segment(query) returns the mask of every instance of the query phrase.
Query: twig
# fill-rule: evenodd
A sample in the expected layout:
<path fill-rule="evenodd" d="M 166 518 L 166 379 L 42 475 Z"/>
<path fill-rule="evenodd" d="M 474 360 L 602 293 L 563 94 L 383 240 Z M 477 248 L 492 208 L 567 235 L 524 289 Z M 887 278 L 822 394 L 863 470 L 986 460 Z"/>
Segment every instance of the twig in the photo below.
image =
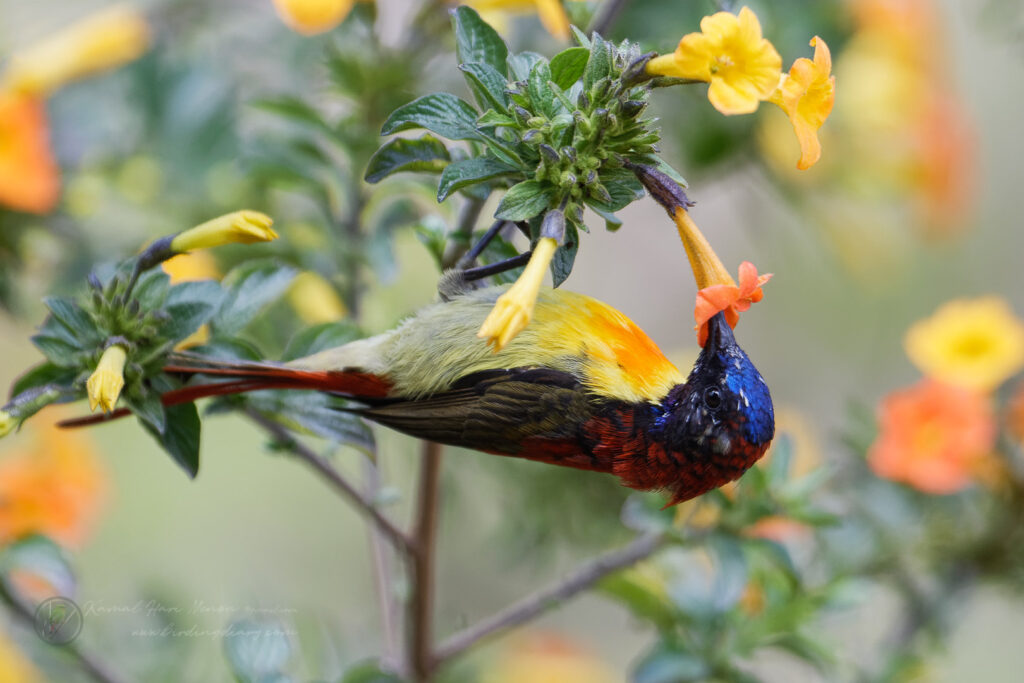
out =
<path fill-rule="evenodd" d="M 409 565 L 412 590 L 409 603 L 407 628 L 409 669 L 415 680 L 421 682 L 430 681 L 437 662 L 432 654 L 433 635 L 432 631 L 434 588 L 434 562 L 438 513 L 438 502 L 442 452 L 440 444 L 424 441 L 423 446 L 418 500 L 416 507 L 417 517 L 414 521 L 413 545 Z"/>
<path fill-rule="evenodd" d="M 90 652 L 83 650 L 77 641 L 72 641 L 60 647 L 71 656 L 89 676 L 99 683 L 123 683 L 124 679 L 117 675 L 103 662 Z M 35 629 L 35 616 L 28 608 L 5 590 L 0 590 L 4 601 L 15 615 L 25 623 L 29 629 Z"/>
<path fill-rule="evenodd" d="M 373 502 L 364 496 L 336 470 L 331 465 L 327 460 L 300 442 L 282 426 L 250 408 L 245 411 L 247 416 L 266 430 L 274 439 L 287 447 L 293 455 L 304 461 L 324 477 L 329 484 L 361 512 L 372 520 L 380 531 L 398 548 L 408 553 L 412 551 L 412 543 L 408 536 L 383 515 Z"/>
<path fill-rule="evenodd" d="M 602 5 L 597 15 L 588 28 L 588 33 L 594 33 L 605 34 L 610 28 L 619 14 L 626 4 L 627 0 L 606 0 Z"/>
<path fill-rule="evenodd" d="M 400 660 L 399 652 L 400 644 L 397 631 L 397 614 L 392 583 L 393 576 L 392 557 L 383 543 L 381 530 L 371 525 L 368 530 L 372 566 L 381 616 L 382 627 L 384 634 L 384 662 L 397 665 Z M 368 457 L 364 459 L 366 497 L 373 500 L 380 490 L 379 457 L 376 461 Z"/>
<path fill-rule="evenodd" d="M 458 655 L 479 641 L 527 622 L 568 599 L 589 588 L 608 575 L 630 566 L 654 553 L 667 539 L 662 533 L 650 533 L 638 538 L 625 547 L 609 552 L 580 567 L 561 582 L 528 596 L 470 627 L 448 638 L 436 649 L 434 662 L 438 665 Z"/>

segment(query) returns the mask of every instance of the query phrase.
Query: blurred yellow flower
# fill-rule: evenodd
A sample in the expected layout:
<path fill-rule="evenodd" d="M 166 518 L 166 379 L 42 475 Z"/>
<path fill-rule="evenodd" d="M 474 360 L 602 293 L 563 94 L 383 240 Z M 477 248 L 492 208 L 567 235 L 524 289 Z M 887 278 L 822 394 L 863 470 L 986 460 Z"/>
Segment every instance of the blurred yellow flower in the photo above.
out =
<path fill-rule="evenodd" d="M 58 200 L 60 183 L 59 170 L 50 147 L 47 117 L 43 101 L 30 95 L 8 92 L 0 92 L 0 204 L 22 211 L 44 215 L 54 208 Z"/>
<path fill-rule="evenodd" d="M 912 362 L 926 375 L 944 382 L 980 391 L 990 391 L 1024 367 L 1024 322 L 1017 318 L 1005 300 L 994 296 L 975 299 L 957 299 L 944 304 L 930 317 L 911 326 L 905 337 L 905 349 Z"/>
<path fill-rule="evenodd" d="M 303 35 L 313 35 L 329 31 L 339 25 L 347 16 L 355 4 L 355 0 L 274 0 L 273 4 L 280 19 L 290 28 Z"/>
<path fill-rule="evenodd" d="M 6 411 L 0 410 L 0 438 L 4 437 L 15 429 L 18 424 L 18 420 L 12 415 Z"/>
<path fill-rule="evenodd" d="M 815 50 L 814 59 L 800 58 L 795 61 L 788 74 L 782 75 L 779 85 L 770 99 L 785 111 L 792 124 L 800 145 L 801 156 L 797 164 L 798 169 L 805 170 L 817 162 L 821 155 L 821 147 L 817 133 L 831 112 L 834 103 L 835 77 L 831 75 L 832 62 L 829 48 L 821 38 L 816 36 L 809 43 Z"/>
<path fill-rule="evenodd" d="M 273 220 L 268 216 L 259 212 L 248 210 L 242 210 L 218 217 L 176 235 L 171 242 L 171 248 L 176 254 L 233 243 L 249 244 L 276 239 L 278 235 L 271 227 Z"/>
<path fill-rule="evenodd" d="M 11 56 L 8 66 L 2 78 L 3 87 L 26 93 L 47 94 L 71 81 L 130 62 L 145 52 L 150 43 L 150 31 L 146 20 L 138 10 L 126 5 L 115 5 L 92 15 Z"/>
<path fill-rule="evenodd" d="M 562 40 L 568 40 L 570 36 L 570 21 L 562 4 L 561 0 L 466 0 L 465 3 L 480 12 L 488 23 L 501 25 L 500 13 L 515 12 L 521 13 L 536 12 L 544 28 L 553 36 Z"/>
<path fill-rule="evenodd" d="M 511 644 L 507 646 L 481 675 L 481 683 L 611 683 L 620 680 L 608 666 L 573 643 L 558 634 L 548 633 L 533 633 L 513 638 Z"/>
<path fill-rule="evenodd" d="M 197 251 L 176 255 L 162 263 L 162 269 L 170 278 L 170 282 L 174 284 L 185 282 L 212 279 L 219 279 L 221 275 L 214 258 L 207 251 Z"/>
<path fill-rule="evenodd" d="M 557 241 L 550 237 L 544 237 L 539 240 L 525 269 L 512 287 L 499 297 L 477 334 L 478 338 L 485 339 L 492 345 L 494 352 L 498 352 L 521 331 L 530 321 L 543 278 L 558 246 Z"/>
<path fill-rule="evenodd" d="M 301 320 L 308 324 L 316 324 L 330 322 L 335 322 L 344 318 L 347 313 L 346 307 L 331 284 L 317 273 L 310 271 L 306 271 L 298 275 L 293 281 L 286 297 Z"/>
<path fill-rule="evenodd" d="M 656 76 L 668 76 L 710 82 L 708 97 L 713 106 L 725 115 L 752 113 L 758 108 L 760 101 L 766 100 L 778 86 L 781 78 L 781 57 L 770 42 L 763 38 L 758 17 L 747 7 L 742 7 L 738 16 L 728 12 L 719 12 L 701 19 L 701 32 L 684 36 L 673 54 L 656 57 L 648 62 L 646 69 L 648 74 Z"/>
<path fill-rule="evenodd" d="M 25 431 L 34 435 L 34 443 L 30 449 L 7 454 L 0 458 L 0 545 L 31 534 L 42 534 L 63 545 L 77 547 L 83 542 L 94 522 L 107 492 L 107 481 L 91 442 L 83 432 L 64 430 L 57 427 L 55 418 L 39 414 Z"/>
<path fill-rule="evenodd" d="M 105 349 L 96 368 L 87 381 L 87 392 L 91 410 L 95 411 L 99 407 L 106 413 L 112 412 L 124 386 L 124 370 L 128 354 L 123 346 L 115 344 Z"/>
<path fill-rule="evenodd" d="M 0 631 L 0 681 L 7 683 L 39 683 L 43 680 L 40 674 L 26 657 L 20 652 L 12 641 Z"/>

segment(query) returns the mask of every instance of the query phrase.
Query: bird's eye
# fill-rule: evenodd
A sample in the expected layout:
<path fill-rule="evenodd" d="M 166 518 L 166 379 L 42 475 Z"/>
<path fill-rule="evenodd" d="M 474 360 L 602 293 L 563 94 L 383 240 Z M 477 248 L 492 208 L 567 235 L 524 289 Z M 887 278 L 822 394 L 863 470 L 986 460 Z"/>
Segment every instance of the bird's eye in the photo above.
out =
<path fill-rule="evenodd" d="M 704 402 L 708 409 L 714 410 L 720 407 L 722 403 L 722 396 L 720 390 L 716 387 L 708 387 L 704 393 Z"/>

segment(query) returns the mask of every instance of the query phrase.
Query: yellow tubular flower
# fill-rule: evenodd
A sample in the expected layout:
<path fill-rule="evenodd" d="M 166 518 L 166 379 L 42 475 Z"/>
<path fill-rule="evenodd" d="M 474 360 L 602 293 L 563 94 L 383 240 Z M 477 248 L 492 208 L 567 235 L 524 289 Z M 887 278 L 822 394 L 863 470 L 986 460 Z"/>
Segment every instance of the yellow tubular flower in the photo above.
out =
<path fill-rule="evenodd" d="M 98 406 L 105 412 L 112 412 L 124 386 L 124 370 L 127 359 L 127 354 L 125 348 L 119 345 L 113 345 L 104 350 L 96 369 L 87 381 L 87 390 L 91 410 L 95 411 Z"/>
<path fill-rule="evenodd" d="M 338 26 L 347 16 L 355 3 L 355 0 L 274 0 L 274 7 L 282 21 L 290 28 L 303 35 L 313 35 L 326 32 Z"/>
<path fill-rule="evenodd" d="M 930 318 L 917 322 L 907 332 L 904 343 L 908 357 L 925 375 L 946 383 L 977 391 L 985 392 L 993 390 L 1024 367 L 1024 324 L 1012 311 L 1006 301 L 998 297 L 992 296 L 983 298 L 953 300 L 940 307 Z"/>
<path fill-rule="evenodd" d="M 529 323 L 542 281 L 557 248 L 557 242 L 554 238 L 546 237 L 539 240 L 525 269 L 516 282 L 499 298 L 477 334 L 478 338 L 486 339 L 492 345 L 495 353 L 499 351 L 521 331 Z"/>
<path fill-rule="evenodd" d="M 820 159 L 821 147 L 817 134 L 833 108 L 835 93 L 835 77 L 831 75 L 832 62 L 829 48 L 821 38 L 816 36 L 809 43 L 815 50 L 814 59 L 800 58 L 795 61 L 788 74 L 782 76 L 778 87 L 769 100 L 781 107 L 789 117 L 800 144 L 801 157 L 797 164 L 797 169 L 806 170 Z"/>
<path fill-rule="evenodd" d="M 146 51 L 150 41 L 150 29 L 140 11 L 125 5 L 117 5 L 101 11 L 58 32 L 41 42 L 14 54 L 3 78 L 4 86 L 17 91 L 35 94 L 46 94 L 71 81 L 133 61 Z"/>
<path fill-rule="evenodd" d="M 682 239 L 699 290 L 714 285 L 730 285 L 735 286 L 735 282 L 719 258 L 698 228 L 686 210 L 680 207 L 676 209 L 674 218 L 680 238 Z"/>
<path fill-rule="evenodd" d="M 243 210 L 224 215 L 180 233 L 171 240 L 171 249 L 176 253 L 183 253 L 196 249 L 207 248 L 234 243 L 249 244 L 277 239 L 278 235 L 271 227 L 273 221 L 269 216 L 255 211 Z"/>
<path fill-rule="evenodd" d="M 778 86 L 781 75 L 781 57 L 770 42 L 763 38 L 760 24 L 755 14 L 747 7 L 743 7 L 737 16 L 725 11 L 701 19 L 701 33 L 692 33 L 683 37 L 674 53 L 653 58 L 646 66 L 647 73 L 653 76 L 666 76 L 698 80 L 711 83 L 707 94 L 711 104 L 725 115 L 753 113 L 761 101 L 767 99 Z"/>
<path fill-rule="evenodd" d="M 12 415 L 6 411 L 0 410 L 0 438 L 4 437 L 15 429 L 18 424 L 18 420 Z"/>

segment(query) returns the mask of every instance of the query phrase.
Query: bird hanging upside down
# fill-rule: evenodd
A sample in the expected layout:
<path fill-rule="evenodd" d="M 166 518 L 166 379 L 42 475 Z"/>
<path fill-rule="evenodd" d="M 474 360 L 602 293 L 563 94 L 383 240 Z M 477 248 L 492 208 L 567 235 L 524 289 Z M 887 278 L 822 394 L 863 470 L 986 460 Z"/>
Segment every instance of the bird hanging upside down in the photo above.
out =
<path fill-rule="evenodd" d="M 305 389 L 329 392 L 363 404 L 351 410 L 368 419 L 416 437 L 450 445 L 617 475 L 625 486 L 642 490 L 667 490 L 674 505 L 740 477 L 765 452 L 774 435 L 774 414 L 769 390 L 720 312 L 709 321 L 708 339 L 687 380 L 639 327 L 618 311 L 594 299 L 562 290 L 542 289 L 530 324 L 497 355 L 476 334 L 504 287 L 493 287 L 459 293 L 444 302 L 428 306 L 393 330 L 284 364 L 223 362 L 186 353 L 173 357 L 166 372 L 197 376 L 188 385 L 163 395 L 165 405 L 262 389 Z"/>

